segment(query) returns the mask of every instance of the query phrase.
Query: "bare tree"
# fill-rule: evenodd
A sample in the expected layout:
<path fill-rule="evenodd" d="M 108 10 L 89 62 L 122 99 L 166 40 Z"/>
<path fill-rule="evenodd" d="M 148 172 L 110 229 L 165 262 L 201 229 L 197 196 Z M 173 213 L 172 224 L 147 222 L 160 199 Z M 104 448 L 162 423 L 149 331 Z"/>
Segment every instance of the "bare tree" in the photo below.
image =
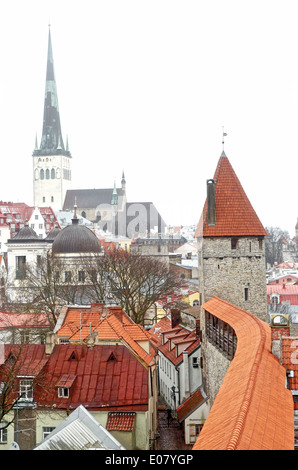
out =
<path fill-rule="evenodd" d="M 268 235 L 265 239 L 265 244 L 266 262 L 272 266 L 276 263 L 279 264 L 283 262 L 283 244 L 285 240 L 289 240 L 289 233 L 286 231 L 284 231 L 278 227 L 266 227 L 266 232 L 267 230 Z"/>
<path fill-rule="evenodd" d="M 132 254 L 126 251 L 119 249 L 106 253 L 105 258 L 100 267 L 104 269 L 107 292 L 114 298 L 134 321 L 136 323 L 143 325 L 146 313 L 159 298 L 181 287 L 183 281 L 174 273 L 170 272 L 167 265 L 163 262 L 153 257 L 136 254 Z"/>

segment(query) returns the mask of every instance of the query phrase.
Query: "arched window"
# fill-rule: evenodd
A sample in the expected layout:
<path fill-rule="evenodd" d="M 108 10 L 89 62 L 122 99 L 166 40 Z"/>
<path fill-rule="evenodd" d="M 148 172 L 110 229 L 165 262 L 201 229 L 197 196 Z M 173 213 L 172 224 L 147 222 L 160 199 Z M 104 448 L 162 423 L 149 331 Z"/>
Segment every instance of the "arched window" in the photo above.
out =
<path fill-rule="evenodd" d="M 51 173 L 51 179 L 55 179 L 55 170 L 56 169 L 52 168 Z"/>
<path fill-rule="evenodd" d="M 85 218 L 86 218 L 86 212 L 84 211 L 82 211 L 81 216 Z"/>
<path fill-rule="evenodd" d="M 43 181 L 44 177 L 44 171 L 42 168 L 40 171 L 40 179 L 42 179 Z"/>
<path fill-rule="evenodd" d="M 46 169 L 46 179 L 50 179 L 50 173 L 49 169 Z"/>

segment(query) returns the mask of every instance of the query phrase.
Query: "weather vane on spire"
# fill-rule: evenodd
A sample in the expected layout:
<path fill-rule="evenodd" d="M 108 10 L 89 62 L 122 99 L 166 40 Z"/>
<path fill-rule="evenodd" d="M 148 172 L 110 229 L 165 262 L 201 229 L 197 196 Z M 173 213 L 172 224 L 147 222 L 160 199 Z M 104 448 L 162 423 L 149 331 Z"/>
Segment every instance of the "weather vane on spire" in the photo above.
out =
<path fill-rule="evenodd" d="M 223 130 L 222 142 L 223 146 L 223 152 L 224 150 L 224 137 L 227 136 L 227 133 L 224 132 L 224 126 L 222 126 Z"/>

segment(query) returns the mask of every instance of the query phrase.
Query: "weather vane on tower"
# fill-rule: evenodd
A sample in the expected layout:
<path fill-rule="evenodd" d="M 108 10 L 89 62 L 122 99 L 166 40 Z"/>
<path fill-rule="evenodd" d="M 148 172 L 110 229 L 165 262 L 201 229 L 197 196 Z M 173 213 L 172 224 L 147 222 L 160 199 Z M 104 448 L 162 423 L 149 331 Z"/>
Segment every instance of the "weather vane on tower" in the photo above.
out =
<path fill-rule="evenodd" d="M 224 137 L 227 136 L 227 133 L 224 132 L 224 126 L 222 126 L 223 132 L 222 138 L 223 152 L 224 150 Z"/>

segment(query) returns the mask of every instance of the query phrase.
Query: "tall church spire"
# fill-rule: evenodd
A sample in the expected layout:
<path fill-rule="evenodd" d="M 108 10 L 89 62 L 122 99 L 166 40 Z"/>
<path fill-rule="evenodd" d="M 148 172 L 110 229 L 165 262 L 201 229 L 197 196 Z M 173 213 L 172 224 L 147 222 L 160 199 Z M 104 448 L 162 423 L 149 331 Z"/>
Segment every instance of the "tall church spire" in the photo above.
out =
<path fill-rule="evenodd" d="M 70 152 L 65 149 L 61 130 L 60 117 L 59 111 L 57 90 L 54 71 L 54 64 L 50 29 L 49 28 L 48 43 L 47 65 L 46 74 L 46 82 L 45 89 L 44 108 L 43 127 L 40 147 L 39 149 L 35 149 L 33 155 L 56 155 L 61 154 L 70 156 Z"/>

